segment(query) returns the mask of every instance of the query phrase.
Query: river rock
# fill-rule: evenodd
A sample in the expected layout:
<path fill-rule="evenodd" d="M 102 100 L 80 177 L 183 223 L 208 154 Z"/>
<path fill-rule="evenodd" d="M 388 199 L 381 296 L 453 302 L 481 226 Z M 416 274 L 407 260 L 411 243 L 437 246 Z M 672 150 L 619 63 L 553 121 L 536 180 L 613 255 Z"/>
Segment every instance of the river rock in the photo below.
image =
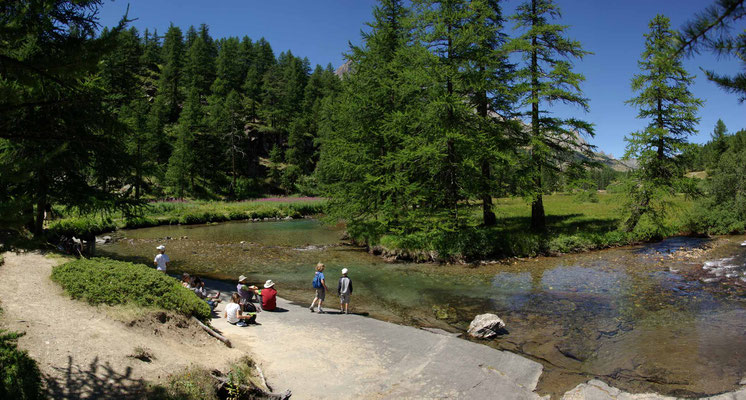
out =
<path fill-rule="evenodd" d="M 468 331 L 469 335 L 476 338 L 489 339 L 495 337 L 506 326 L 503 320 L 499 318 L 496 314 L 488 313 L 477 315 L 470 324 Z"/>

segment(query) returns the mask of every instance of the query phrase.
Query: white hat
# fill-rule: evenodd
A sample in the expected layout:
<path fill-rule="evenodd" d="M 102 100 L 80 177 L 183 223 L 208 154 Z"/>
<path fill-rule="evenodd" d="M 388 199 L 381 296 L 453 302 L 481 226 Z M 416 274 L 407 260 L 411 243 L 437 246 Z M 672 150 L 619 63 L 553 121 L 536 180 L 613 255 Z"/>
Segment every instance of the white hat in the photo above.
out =
<path fill-rule="evenodd" d="M 271 280 L 267 280 L 264 285 L 264 288 L 269 288 L 275 285 L 275 283 Z"/>
<path fill-rule="evenodd" d="M 341 272 L 343 273 L 341 274 L 346 274 L 348 273 L 348 269 L 347 268 L 343 268 Z"/>
<path fill-rule="evenodd" d="M 165 246 L 164 245 L 160 245 L 155 249 L 160 250 L 165 250 Z"/>
<path fill-rule="evenodd" d="M 240 275 L 238 279 L 239 282 L 241 282 L 247 279 L 247 277 L 243 275 Z"/>

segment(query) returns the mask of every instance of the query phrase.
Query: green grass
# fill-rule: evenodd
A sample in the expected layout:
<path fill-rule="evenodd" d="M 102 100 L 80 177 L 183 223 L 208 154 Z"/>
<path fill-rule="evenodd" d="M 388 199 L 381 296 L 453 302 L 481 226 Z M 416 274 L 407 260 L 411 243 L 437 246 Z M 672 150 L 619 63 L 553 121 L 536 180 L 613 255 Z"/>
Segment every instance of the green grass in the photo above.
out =
<path fill-rule="evenodd" d="M 498 218 L 497 227 L 485 228 L 480 226 L 481 210 L 479 205 L 469 206 L 470 213 L 466 226 L 454 232 L 437 229 L 432 229 L 406 235 L 384 234 L 372 241 L 381 247 L 383 252 L 400 255 L 417 260 L 425 260 L 431 255 L 437 252 L 438 258 L 446 260 L 469 260 L 485 258 L 521 257 L 584 251 L 647 241 L 686 232 L 690 225 L 688 219 L 694 203 L 680 195 L 670 199 L 672 206 L 662 229 L 643 217 L 634 232 L 628 233 L 618 230 L 624 214 L 622 209 L 623 195 L 611 193 L 599 193 L 596 200 L 583 202 L 576 194 L 552 194 L 544 197 L 547 226 L 547 234 L 535 234 L 530 231 L 531 206 L 525 200 L 518 198 L 505 198 L 496 200 L 494 209 Z"/>
<path fill-rule="evenodd" d="M 109 305 L 132 304 L 142 307 L 169 310 L 188 316 L 194 316 L 201 320 L 207 320 L 210 316 L 210 307 L 190 290 L 185 288 L 175 279 L 144 265 L 101 258 L 80 259 L 55 267 L 52 273 L 52 279 L 60 284 L 71 297 L 85 300 L 92 304 L 105 304 Z"/>
<path fill-rule="evenodd" d="M 200 224 L 233 220 L 239 220 L 288 217 L 297 218 L 323 213 L 325 200 L 301 200 L 289 198 L 276 201 L 257 201 L 235 202 L 212 201 L 166 202 L 151 203 L 142 209 L 139 215 L 127 218 L 117 212 L 106 218 L 91 216 L 77 217 L 71 216 L 52 222 L 49 228 L 49 232 L 56 237 L 60 235 L 82 237 L 87 237 L 113 231 L 119 228 L 139 228 L 163 225 L 188 224 Z M 62 214 L 66 215 L 63 209 Z"/>

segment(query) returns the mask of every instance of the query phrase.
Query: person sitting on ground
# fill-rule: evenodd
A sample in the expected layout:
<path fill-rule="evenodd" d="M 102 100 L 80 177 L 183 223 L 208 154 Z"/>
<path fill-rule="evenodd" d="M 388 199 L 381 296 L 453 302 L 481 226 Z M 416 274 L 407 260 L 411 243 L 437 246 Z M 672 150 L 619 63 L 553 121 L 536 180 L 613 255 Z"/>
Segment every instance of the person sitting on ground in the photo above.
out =
<path fill-rule="evenodd" d="M 199 277 L 193 277 L 188 287 L 200 298 L 206 301 L 212 310 L 217 304 L 221 302 L 220 296 L 220 292 L 213 294 L 208 293 L 204 283 Z"/>
<path fill-rule="evenodd" d="M 238 326 L 244 327 L 251 323 L 255 322 L 256 317 L 256 313 L 250 312 L 246 314 L 242 314 L 240 302 L 241 300 L 240 296 L 236 293 L 233 293 L 231 297 L 232 303 L 227 304 L 224 312 L 224 318 L 226 318 L 228 323 Z"/>
<path fill-rule="evenodd" d="M 261 296 L 261 306 L 262 310 L 267 311 L 274 311 L 276 308 L 276 301 L 277 291 L 274 287 L 275 283 L 271 280 L 267 280 L 264 285 L 264 289 L 259 289 L 255 286 L 249 287 L 259 296 Z"/>
<path fill-rule="evenodd" d="M 241 274 L 238 279 L 237 292 L 240 296 L 242 309 L 247 310 L 247 304 L 251 304 L 254 296 L 254 292 L 251 287 L 247 285 L 247 277 Z"/>
<path fill-rule="evenodd" d="M 327 292 L 327 288 L 325 282 L 325 278 L 323 273 L 325 266 L 323 263 L 319 262 L 316 267 L 316 270 L 314 278 L 312 282 L 312 286 L 316 289 L 316 294 L 309 308 L 312 313 L 314 305 L 318 300 L 318 306 L 317 313 L 323 314 L 322 304 L 325 298 L 325 293 Z"/>
<path fill-rule="evenodd" d="M 181 284 L 186 288 L 192 289 L 191 288 L 191 278 L 189 274 L 187 273 L 183 273 L 181 279 Z"/>
<path fill-rule="evenodd" d="M 340 312 L 345 312 L 343 313 L 348 314 L 348 308 L 350 299 L 353 289 L 351 279 L 347 276 L 348 272 L 348 268 L 342 268 L 342 276 L 339 281 L 338 286 L 338 292 L 340 300 Z"/>
<path fill-rule="evenodd" d="M 165 254 L 165 246 L 160 244 L 157 248 L 159 254 L 155 256 L 153 263 L 158 271 L 165 273 L 170 262 L 170 258 Z"/>

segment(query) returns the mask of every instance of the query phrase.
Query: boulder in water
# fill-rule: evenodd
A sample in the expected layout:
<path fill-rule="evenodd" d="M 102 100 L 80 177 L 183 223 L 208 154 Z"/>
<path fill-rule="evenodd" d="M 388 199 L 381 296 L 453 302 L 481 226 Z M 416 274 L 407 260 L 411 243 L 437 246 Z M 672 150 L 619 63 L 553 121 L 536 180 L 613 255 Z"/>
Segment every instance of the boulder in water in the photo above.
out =
<path fill-rule="evenodd" d="M 477 315 L 471 323 L 467 332 L 472 337 L 484 339 L 489 339 L 498 335 L 506 326 L 503 320 L 499 318 L 496 314 L 488 313 Z"/>

